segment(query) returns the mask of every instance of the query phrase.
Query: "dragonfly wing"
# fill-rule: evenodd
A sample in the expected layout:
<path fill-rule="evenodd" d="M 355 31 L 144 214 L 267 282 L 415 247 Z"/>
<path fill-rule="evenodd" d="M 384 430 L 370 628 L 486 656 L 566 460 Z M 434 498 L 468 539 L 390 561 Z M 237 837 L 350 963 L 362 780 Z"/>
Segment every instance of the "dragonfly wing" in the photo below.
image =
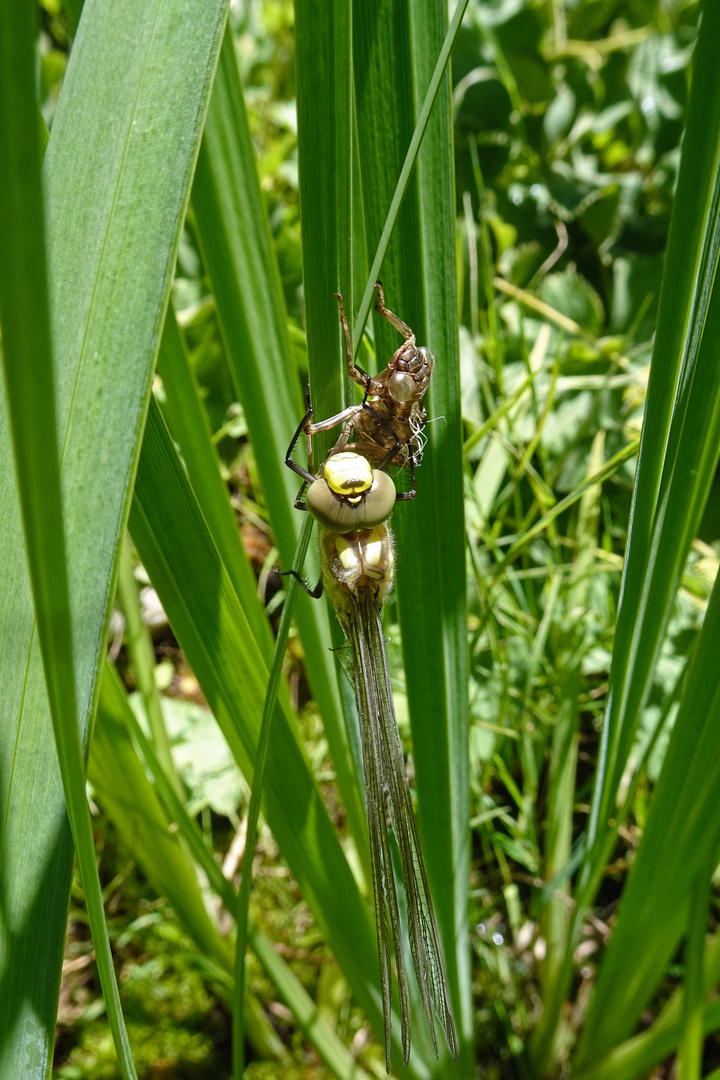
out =
<path fill-rule="evenodd" d="M 379 612 L 376 633 L 372 639 L 376 652 L 373 669 L 377 678 L 376 695 L 383 702 L 379 713 L 384 719 L 381 728 L 380 761 L 392 824 L 400 852 L 408 912 L 408 926 L 413 963 L 431 1033 L 436 1057 L 438 1053 L 433 1016 L 433 1010 L 439 1019 L 453 1057 L 457 1058 L 457 1040 L 439 935 L 419 840 L 390 687 Z"/>
<path fill-rule="evenodd" d="M 375 907 L 382 988 L 387 1072 L 390 1068 L 391 1034 L 391 984 L 389 931 L 392 936 L 398 980 L 404 1065 L 409 1061 L 411 1037 L 411 1015 L 408 983 L 403 949 L 397 890 L 393 872 L 386 816 L 388 793 L 382 766 L 382 732 L 378 717 L 380 704 L 377 692 L 377 673 L 373 668 L 375 650 L 371 635 L 377 632 L 377 615 L 367 609 L 374 606 L 370 600 L 369 605 L 359 603 L 356 623 L 350 628 L 355 666 L 355 680 L 362 735 L 362 742 Z M 389 910 L 390 928 L 386 918 Z"/>

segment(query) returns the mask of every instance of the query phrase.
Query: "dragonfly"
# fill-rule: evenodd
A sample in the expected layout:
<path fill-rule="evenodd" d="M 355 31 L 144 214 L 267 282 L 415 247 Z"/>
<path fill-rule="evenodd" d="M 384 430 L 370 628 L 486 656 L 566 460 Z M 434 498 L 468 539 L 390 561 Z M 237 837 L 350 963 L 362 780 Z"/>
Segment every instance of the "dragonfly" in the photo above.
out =
<path fill-rule="evenodd" d="M 314 589 L 307 585 L 296 571 L 289 571 L 309 594 L 317 599 L 326 590 L 352 650 L 355 690 L 360 721 L 386 1049 L 386 1070 L 390 1071 L 391 1000 L 391 958 L 394 953 L 399 989 L 403 1062 L 408 1065 L 411 1039 L 411 1009 L 398 901 L 398 887 L 394 877 L 387 821 L 391 824 L 399 850 L 407 904 L 410 951 L 436 1055 L 438 1051 L 433 1013 L 437 1015 L 454 1059 L 457 1055 L 457 1040 L 442 951 L 415 819 L 391 691 L 383 636 L 381 610 L 393 582 L 395 554 L 392 534 L 387 522 L 398 497 L 392 478 L 355 452 L 341 451 L 329 457 L 309 485 L 303 505 L 319 523 L 322 576 Z"/>
<path fill-rule="evenodd" d="M 412 499 L 415 495 L 415 466 L 421 463 L 425 441 L 422 431 L 428 419 L 423 403 L 436 361 L 429 348 L 416 345 L 416 335 L 405 322 L 386 307 L 382 283 L 378 281 L 375 286 L 377 293 L 375 308 L 405 339 L 381 373 L 372 377 L 355 364 L 350 331 L 341 294 L 336 293 L 344 339 L 347 369 L 350 378 L 365 389 L 363 401 L 321 421 L 314 421 L 308 390 L 307 410 L 297 432 L 306 434 L 309 460 L 312 435 L 342 426 L 342 431 L 331 451 L 331 455 L 347 450 L 362 454 L 380 470 L 396 465 L 409 466 L 412 482 L 411 491 L 400 493 L 399 498 Z M 285 462 L 294 469 L 289 452 Z M 351 436 L 359 441 L 350 443 Z"/>

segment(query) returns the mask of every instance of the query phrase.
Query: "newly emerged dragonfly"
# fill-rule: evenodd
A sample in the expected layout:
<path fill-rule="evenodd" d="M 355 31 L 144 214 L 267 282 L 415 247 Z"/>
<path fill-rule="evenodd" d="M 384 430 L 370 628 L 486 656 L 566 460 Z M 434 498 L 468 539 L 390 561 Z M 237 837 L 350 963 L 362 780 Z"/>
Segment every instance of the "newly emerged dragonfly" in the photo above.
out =
<path fill-rule="evenodd" d="M 435 363 L 434 357 L 429 348 L 416 345 L 416 337 L 410 327 L 385 306 L 382 283 L 376 282 L 377 295 L 375 308 L 405 339 L 381 373 L 373 378 L 354 363 L 351 335 L 341 294 L 337 293 L 349 376 L 366 391 L 362 403 L 350 406 L 338 414 L 321 421 L 312 421 L 313 411 L 308 397 L 308 409 L 298 430 L 306 434 L 308 441 L 308 462 L 312 435 L 342 426 L 342 431 L 330 454 L 335 454 L 347 450 L 362 454 L 382 471 L 392 465 L 408 465 L 413 480 L 411 491 L 403 493 L 402 498 L 413 498 L 415 493 L 414 467 L 421 462 L 425 440 L 422 432 L 428 418 L 422 400 L 428 388 Z M 351 436 L 358 441 L 350 443 Z M 286 458 L 291 469 L 294 465 Z"/>
<path fill-rule="evenodd" d="M 433 1010 L 440 1021 L 453 1057 L 457 1056 L 456 1035 L 436 921 L 420 846 L 391 692 L 383 638 L 381 608 L 393 582 L 394 549 L 392 535 L 387 523 L 397 497 L 392 479 L 360 455 L 344 451 L 331 455 L 310 483 L 303 506 L 319 522 L 322 577 L 313 590 L 294 571 L 290 571 L 314 598 L 327 591 L 352 650 L 355 687 L 361 730 L 375 910 L 383 1004 L 387 1072 L 390 1068 L 391 1001 L 391 956 L 394 952 L 399 987 L 403 1056 L 406 1066 L 409 1060 L 411 1036 L 410 1001 L 399 910 L 387 823 L 388 816 L 399 848 L 406 897 L 411 955 L 437 1056 Z"/>

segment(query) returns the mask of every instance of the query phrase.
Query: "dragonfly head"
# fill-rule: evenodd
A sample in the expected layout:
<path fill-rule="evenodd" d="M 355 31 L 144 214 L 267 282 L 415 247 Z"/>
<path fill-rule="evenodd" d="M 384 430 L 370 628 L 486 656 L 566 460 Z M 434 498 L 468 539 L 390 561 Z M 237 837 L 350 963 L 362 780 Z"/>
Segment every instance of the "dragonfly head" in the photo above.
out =
<path fill-rule="evenodd" d="M 373 470 L 367 459 L 360 455 L 348 452 L 332 455 L 325 463 L 322 474 L 309 488 L 307 494 L 307 509 L 323 527 L 333 532 L 346 533 L 372 528 L 387 520 L 392 511 L 396 496 L 394 484 L 387 474 Z"/>

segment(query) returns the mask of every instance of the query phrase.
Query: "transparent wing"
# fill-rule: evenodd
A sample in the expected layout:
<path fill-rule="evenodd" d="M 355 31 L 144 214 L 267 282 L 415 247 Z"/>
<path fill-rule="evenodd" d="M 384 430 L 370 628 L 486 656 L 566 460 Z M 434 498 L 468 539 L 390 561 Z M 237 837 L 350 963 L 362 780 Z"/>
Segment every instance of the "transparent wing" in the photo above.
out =
<path fill-rule="evenodd" d="M 410 1008 L 402 946 L 396 888 L 391 864 L 385 810 L 389 815 L 400 853 L 408 910 L 408 926 L 413 963 L 435 1049 L 438 1054 L 433 1015 L 433 1010 L 440 1021 L 453 1057 L 457 1057 L 457 1042 L 439 936 L 419 841 L 390 688 L 379 608 L 370 590 L 358 594 L 351 640 L 354 648 L 356 687 L 362 731 L 378 935 L 384 934 L 380 951 L 384 1006 L 386 1002 L 385 966 L 389 953 L 384 899 L 388 901 L 400 990 L 404 1063 L 408 1062 L 410 1043 Z M 386 1049 L 389 1056 L 389 1000 L 386 1018 Z M 387 978 L 387 998 L 390 992 L 390 982 Z"/>
<path fill-rule="evenodd" d="M 386 1068 L 389 1073 L 391 1050 L 391 1010 L 390 931 L 395 954 L 399 991 L 404 1065 L 408 1065 L 411 1039 L 411 1017 L 409 993 L 403 948 L 396 884 L 394 878 L 386 819 L 388 790 L 383 768 L 383 735 L 378 719 L 383 700 L 378 695 L 375 649 L 371 636 L 376 620 L 366 618 L 366 604 L 358 603 L 356 617 L 350 627 L 353 650 L 356 692 L 361 728 L 367 809 L 383 1003 L 386 1056 Z M 388 909 L 390 916 L 390 929 L 387 920 Z"/>

